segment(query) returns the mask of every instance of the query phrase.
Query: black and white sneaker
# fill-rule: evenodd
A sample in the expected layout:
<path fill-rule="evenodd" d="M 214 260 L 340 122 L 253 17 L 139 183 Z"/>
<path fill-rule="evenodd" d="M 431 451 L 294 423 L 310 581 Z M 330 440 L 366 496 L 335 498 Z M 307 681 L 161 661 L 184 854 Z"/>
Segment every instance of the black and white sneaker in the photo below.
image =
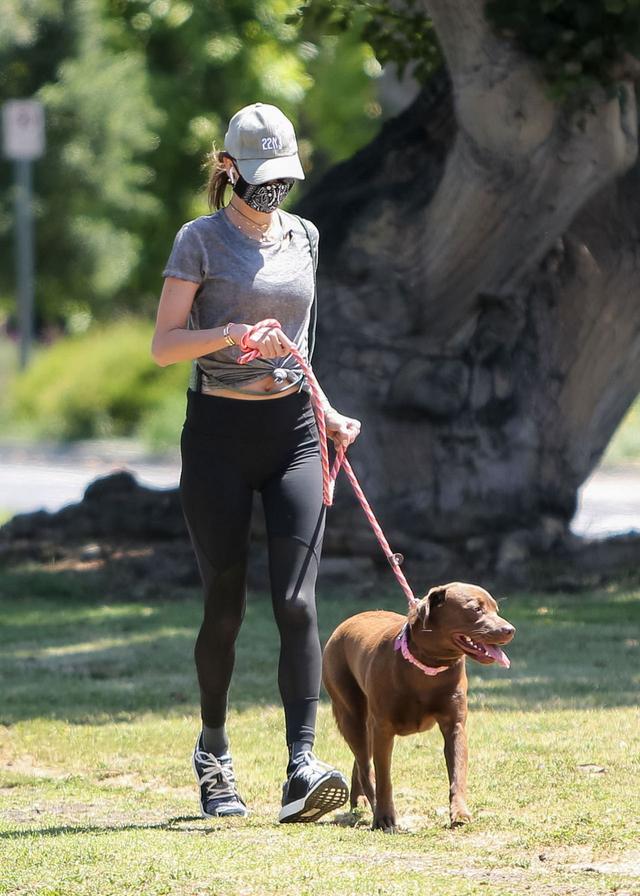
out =
<path fill-rule="evenodd" d="M 203 749 L 202 733 L 200 733 L 193 754 L 192 761 L 193 769 L 200 789 L 200 805 L 202 817 L 239 816 L 247 816 L 249 811 L 237 790 L 231 755 L 227 753 L 219 758 Z"/>
<path fill-rule="evenodd" d="M 283 786 L 282 808 L 278 819 L 280 823 L 301 822 L 314 822 L 327 813 L 336 810 L 347 801 L 349 791 L 347 781 L 343 774 L 331 766 L 319 760 L 309 751 L 305 751 L 298 759 L 294 769 Z"/>

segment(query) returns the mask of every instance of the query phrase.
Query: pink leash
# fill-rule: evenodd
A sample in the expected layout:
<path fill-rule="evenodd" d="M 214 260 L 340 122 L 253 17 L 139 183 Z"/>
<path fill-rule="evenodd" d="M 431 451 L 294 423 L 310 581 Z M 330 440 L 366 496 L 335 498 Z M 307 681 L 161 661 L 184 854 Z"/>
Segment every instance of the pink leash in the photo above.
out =
<path fill-rule="evenodd" d="M 293 343 L 287 340 L 289 350 L 304 371 L 310 383 L 312 391 L 311 398 L 315 413 L 319 437 L 323 476 L 323 503 L 328 506 L 332 506 L 335 482 L 339 469 L 343 468 L 382 548 L 406 596 L 410 607 L 418 603 L 400 567 L 404 559 L 402 554 L 392 552 L 381 528 L 366 498 L 351 466 L 346 457 L 346 450 L 342 447 L 336 450 L 336 456 L 332 469 L 330 470 L 323 401 L 320 396 L 320 387 L 312 370 Z M 250 331 L 243 336 L 240 345 L 244 352 L 238 359 L 238 364 L 245 364 L 259 357 L 259 351 L 248 346 L 247 341 L 255 332 L 267 328 L 282 328 L 276 319 L 266 319 L 254 325 Z"/>
<path fill-rule="evenodd" d="M 387 540 L 366 498 L 351 466 L 346 457 L 346 449 L 342 447 L 336 450 L 336 456 L 333 466 L 330 471 L 324 408 L 318 382 L 312 370 L 293 343 L 287 339 L 287 347 L 306 375 L 311 386 L 311 399 L 315 414 L 319 436 L 323 478 L 323 502 L 327 507 L 332 505 L 336 478 L 340 468 L 343 468 L 390 565 L 411 607 L 418 603 L 400 567 L 404 559 L 402 554 L 392 552 Z M 245 364 L 260 356 L 259 351 L 250 347 L 246 341 L 258 331 L 267 328 L 282 328 L 276 319 L 266 319 L 254 325 L 241 339 L 240 346 L 244 353 L 238 358 L 237 363 Z M 394 650 L 400 650 L 406 660 L 428 675 L 435 675 L 450 667 L 428 667 L 418 661 L 410 652 L 407 641 L 408 622 L 395 640 Z"/>

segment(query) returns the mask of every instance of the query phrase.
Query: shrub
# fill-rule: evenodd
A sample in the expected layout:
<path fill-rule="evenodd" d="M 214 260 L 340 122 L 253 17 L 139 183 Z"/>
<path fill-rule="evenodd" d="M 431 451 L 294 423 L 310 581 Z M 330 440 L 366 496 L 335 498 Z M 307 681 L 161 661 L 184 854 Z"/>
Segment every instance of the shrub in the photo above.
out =
<path fill-rule="evenodd" d="M 159 404 L 148 411 L 142 419 L 138 428 L 138 435 L 150 451 L 155 452 L 176 451 L 179 445 L 182 425 L 185 417 L 186 402 L 183 388 L 179 390 L 174 389 L 166 394 Z"/>
<path fill-rule="evenodd" d="M 143 418 L 161 405 L 169 394 L 181 396 L 183 404 L 190 369 L 187 363 L 161 368 L 154 362 L 150 354 L 152 327 L 148 321 L 126 316 L 111 324 L 94 326 L 86 334 L 62 338 L 50 347 L 41 349 L 27 371 L 17 376 L 11 387 L 9 399 L 11 413 L 17 421 L 28 421 L 36 434 L 61 440 L 132 435 Z"/>
<path fill-rule="evenodd" d="M 606 465 L 614 465 L 640 461 L 640 397 L 629 410 L 608 446 L 602 461 Z"/>

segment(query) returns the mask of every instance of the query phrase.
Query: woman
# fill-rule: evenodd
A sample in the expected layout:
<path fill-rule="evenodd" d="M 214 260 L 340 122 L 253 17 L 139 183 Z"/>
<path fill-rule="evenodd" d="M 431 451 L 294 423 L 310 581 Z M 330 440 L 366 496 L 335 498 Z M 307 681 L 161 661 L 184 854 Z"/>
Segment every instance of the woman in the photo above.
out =
<path fill-rule="evenodd" d="M 257 102 L 238 111 L 230 121 L 223 152 L 210 154 L 209 201 L 214 213 L 188 222 L 178 232 L 165 271 L 151 353 L 159 365 L 194 359 L 182 439 L 181 502 L 204 588 L 204 617 L 194 650 L 201 697 L 202 728 L 193 755 L 193 767 L 200 789 L 201 812 L 206 817 L 249 814 L 236 786 L 226 728 L 227 696 L 234 660 L 234 644 L 244 615 L 250 518 L 254 490 L 261 493 L 265 514 L 272 602 L 281 640 L 278 681 L 284 709 L 289 756 L 279 821 L 313 821 L 346 802 L 348 790 L 344 776 L 312 755 L 321 671 L 321 654 L 315 606 L 315 585 L 325 523 L 318 435 L 305 377 L 286 345 L 289 338 L 307 358 L 309 326 L 314 301 L 318 232 L 312 223 L 278 209 L 295 180 L 304 180 L 293 126 L 278 108 Z M 360 422 L 336 412 L 325 399 L 327 431 L 337 446 L 352 444 L 360 431 Z M 260 356 L 244 366 L 236 364 L 243 335 Z M 252 325 L 270 317 L 282 326 L 252 331 Z M 230 184 L 234 192 L 226 207 L 223 199 Z"/>

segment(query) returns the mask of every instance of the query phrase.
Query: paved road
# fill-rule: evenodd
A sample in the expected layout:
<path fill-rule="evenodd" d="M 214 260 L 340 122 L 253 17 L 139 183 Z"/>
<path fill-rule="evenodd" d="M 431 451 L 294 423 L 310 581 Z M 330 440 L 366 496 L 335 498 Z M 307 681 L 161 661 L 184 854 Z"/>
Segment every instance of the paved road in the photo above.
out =
<path fill-rule="evenodd" d="M 0 516 L 43 508 L 52 511 L 81 499 L 86 485 L 94 479 L 118 469 L 127 469 L 133 472 L 141 483 L 160 488 L 176 487 L 178 481 L 180 463 L 178 454 L 155 459 L 126 440 L 110 441 L 79 443 L 63 448 L 43 445 L 39 448 L 32 445 L 0 445 Z M 640 464 L 617 469 L 596 471 L 581 490 L 579 509 L 571 526 L 579 534 L 597 536 L 640 529 Z"/>
<path fill-rule="evenodd" d="M 81 442 L 68 446 L 0 445 L 0 511 L 2 515 L 43 509 L 54 511 L 67 504 L 80 501 L 88 484 L 93 480 L 119 469 L 131 470 L 141 484 L 162 488 L 174 487 L 178 484 L 180 464 L 179 455 L 159 458 L 148 455 L 141 449 L 126 441 Z"/>
<path fill-rule="evenodd" d="M 617 468 L 596 470 L 583 486 L 580 493 L 578 510 L 572 524 L 572 530 L 578 534 L 593 537 L 627 532 L 631 530 L 640 531 L 640 463 Z"/>

